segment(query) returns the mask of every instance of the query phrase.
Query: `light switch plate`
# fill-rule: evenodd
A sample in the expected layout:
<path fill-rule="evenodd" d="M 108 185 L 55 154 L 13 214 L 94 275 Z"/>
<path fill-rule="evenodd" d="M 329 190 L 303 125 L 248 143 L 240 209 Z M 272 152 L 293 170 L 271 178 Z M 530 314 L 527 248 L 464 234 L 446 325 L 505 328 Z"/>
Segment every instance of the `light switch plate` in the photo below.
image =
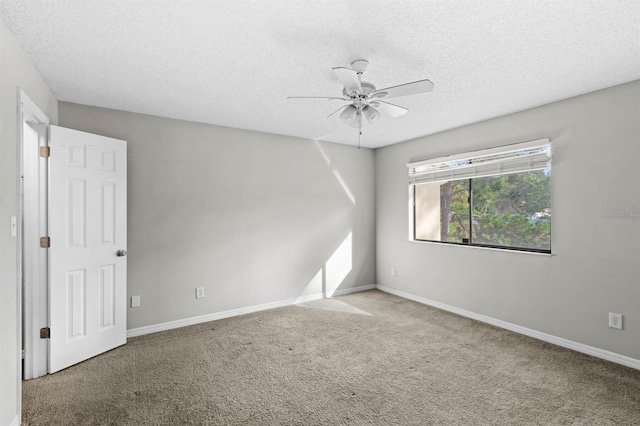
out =
<path fill-rule="evenodd" d="M 17 217 L 15 216 L 11 216 L 10 221 L 10 233 L 11 237 L 17 237 Z"/>
<path fill-rule="evenodd" d="M 131 307 L 133 308 L 140 307 L 140 296 L 132 296 L 131 299 Z"/>
<path fill-rule="evenodd" d="M 196 297 L 197 299 L 206 297 L 205 296 L 205 292 L 204 287 L 200 287 L 196 288 Z"/>

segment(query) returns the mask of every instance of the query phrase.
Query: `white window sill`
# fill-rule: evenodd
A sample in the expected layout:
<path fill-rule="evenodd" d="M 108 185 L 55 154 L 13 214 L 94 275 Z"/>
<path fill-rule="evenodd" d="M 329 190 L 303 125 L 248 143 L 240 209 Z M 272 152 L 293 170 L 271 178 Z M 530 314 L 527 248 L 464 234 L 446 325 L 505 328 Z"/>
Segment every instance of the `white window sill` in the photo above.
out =
<path fill-rule="evenodd" d="M 514 250 L 502 248 L 487 247 L 471 245 L 463 244 L 457 244 L 445 243 L 433 241 L 417 240 L 409 238 L 409 242 L 426 244 L 442 246 L 449 247 L 456 247 L 476 249 L 498 251 L 503 252 L 534 255 L 551 257 L 554 253 L 545 253 L 529 251 L 519 250 Z"/>

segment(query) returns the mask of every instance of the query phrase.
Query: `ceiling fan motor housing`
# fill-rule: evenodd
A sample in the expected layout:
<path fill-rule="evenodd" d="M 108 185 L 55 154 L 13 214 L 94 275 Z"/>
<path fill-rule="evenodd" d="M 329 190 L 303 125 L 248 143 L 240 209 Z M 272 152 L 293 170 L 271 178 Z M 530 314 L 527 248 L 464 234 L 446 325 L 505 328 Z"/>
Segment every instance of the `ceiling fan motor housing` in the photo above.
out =
<path fill-rule="evenodd" d="M 376 91 L 376 86 L 369 82 L 362 81 L 361 84 L 363 94 L 358 94 L 357 96 L 365 98 L 369 96 L 372 93 Z M 348 92 L 346 88 L 343 88 L 343 94 L 344 96 L 352 98 L 356 96 L 356 95 Z"/>

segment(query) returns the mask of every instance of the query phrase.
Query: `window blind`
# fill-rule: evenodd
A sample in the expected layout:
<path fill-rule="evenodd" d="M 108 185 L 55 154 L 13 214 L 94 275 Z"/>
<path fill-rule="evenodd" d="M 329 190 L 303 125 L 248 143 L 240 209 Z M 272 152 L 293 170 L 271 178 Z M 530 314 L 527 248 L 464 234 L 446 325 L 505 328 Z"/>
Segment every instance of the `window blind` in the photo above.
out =
<path fill-rule="evenodd" d="M 547 169 L 551 157 L 550 138 L 536 140 L 482 150 L 436 158 L 407 164 L 410 184 L 428 183 L 457 180 L 514 173 Z"/>

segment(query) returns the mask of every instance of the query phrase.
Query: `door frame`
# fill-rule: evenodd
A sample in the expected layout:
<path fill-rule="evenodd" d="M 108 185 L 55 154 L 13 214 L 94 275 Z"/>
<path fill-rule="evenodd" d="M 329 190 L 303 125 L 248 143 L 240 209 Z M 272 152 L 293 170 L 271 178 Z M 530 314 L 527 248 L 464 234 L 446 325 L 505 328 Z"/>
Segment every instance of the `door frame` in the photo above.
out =
<path fill-rule="evenodd" d="M 18 88 L 18 124 L 17 128 L 18 142 L 18 174 L 17 179 L 18 191 L 17 242 L 18 274 L 18 331 L 19 347 L 18 366 L 22 373 L 18 378 L 18 397 L 21 411 L 21 380 L 39 377 L 48 373 L 48 341 L 40 341 L 38 329 L 49 325 L 48 310 L 48 250 L 40 248 L 38 235 L 47 236 L 48 178 L 48 160 L 39 156 L 39 147 L 48 145 L 48 135 L 49 119 L 28 96 L 24 91 Z M 27 123 L 38 132 L 37 146 L 30 140 L 25 141 L 23 123 Z M 32 167 L 26 171 L 35 185 L 24 185 L 25 161 L 32 160 Z M 34 278 L 31 286 L 24 283 L 25 274 Z M 33 155 L 37 157 L 37 166 L 33 167 L 35 161 Z M 29 240 L 25 240 L 25 233 L 29 236 Z M 26 230 L 25 225 L 31 229 Z"/>

